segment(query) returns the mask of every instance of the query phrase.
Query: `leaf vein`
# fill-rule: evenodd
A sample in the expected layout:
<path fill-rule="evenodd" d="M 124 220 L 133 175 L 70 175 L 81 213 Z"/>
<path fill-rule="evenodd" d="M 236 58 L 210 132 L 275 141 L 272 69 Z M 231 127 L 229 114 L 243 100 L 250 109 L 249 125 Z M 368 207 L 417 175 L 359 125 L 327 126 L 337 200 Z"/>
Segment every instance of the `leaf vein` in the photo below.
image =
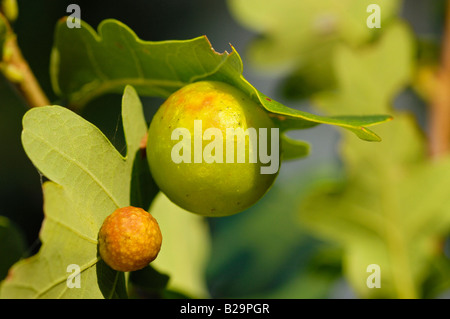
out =
<path fill-rule="evenodd" d="M 86 173 L 90 178 L 93 181 L 100 187 L 116 206 L 117 208 L 121 207 L 121 206 L 116 199 L 111 193 L 100 181 L 93 173 L 78 161 L 68 155 L 61 150 L 57 148 L 55 148 L 52 144 L 48 143 L 45 139 L 29 130 L 30 134 L 34 135 L 36 139 L 40 140 L 41 142 L 45 144 L 51 149 L 71 163 L 74 163 L 81 171 Z"/>

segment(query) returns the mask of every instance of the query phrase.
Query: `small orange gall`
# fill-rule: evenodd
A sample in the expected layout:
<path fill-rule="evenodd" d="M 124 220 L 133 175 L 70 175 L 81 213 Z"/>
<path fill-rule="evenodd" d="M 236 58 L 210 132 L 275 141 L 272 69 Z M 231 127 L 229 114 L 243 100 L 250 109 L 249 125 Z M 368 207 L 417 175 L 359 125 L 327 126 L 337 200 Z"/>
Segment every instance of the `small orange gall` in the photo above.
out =
<path fill-rule="evenodd" d="M 151 214 L 140 208 L 130 206 L 117 209 L 105 219 L 103 224 L 99 232 L 99 252 L 102 259 L 113 269 L 124 272 L 135 271 L 143 268 L 156 258 L 160 250 L 162 239 L 161 231 L 157 222 Z"/>

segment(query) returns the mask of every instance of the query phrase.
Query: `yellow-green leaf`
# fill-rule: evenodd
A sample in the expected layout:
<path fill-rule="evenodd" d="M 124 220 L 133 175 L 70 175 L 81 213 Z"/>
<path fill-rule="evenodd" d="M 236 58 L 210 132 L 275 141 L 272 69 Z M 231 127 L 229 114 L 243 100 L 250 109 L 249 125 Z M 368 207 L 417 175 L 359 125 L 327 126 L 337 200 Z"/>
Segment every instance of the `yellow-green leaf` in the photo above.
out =
<path fill-rule="evenodd" d="M 133 87 L 127 87 L 123 95 L 122 114 L 125 136 L 127 144 L 127 156 L 123 157 L 103 134 L 99 129 L 71 111 L 59 106 L 49 106 L 32 109 L 25 114 L 23 121 L 22 143 L 28 156 L 39 171 L 50 180 L 43 185 L 45 218 L 39 235 L 43 245 L 37 254 L 14 265 L 6 281 L 1 286 L 0 297 L 5 298 L 108 298 L 126 297 L 124 278 L 123 273 L 114 271 L 101 261 L 97 252 L 97 236 L 104 219 L 116 209 L 130 204 L 130 185 L 134 158 L 147 129 L 139 99 Z M 81 272 L 78 279 L 72 277 L 75 268 Z M 79 279 L 79 287 L 75 286 Z"/>

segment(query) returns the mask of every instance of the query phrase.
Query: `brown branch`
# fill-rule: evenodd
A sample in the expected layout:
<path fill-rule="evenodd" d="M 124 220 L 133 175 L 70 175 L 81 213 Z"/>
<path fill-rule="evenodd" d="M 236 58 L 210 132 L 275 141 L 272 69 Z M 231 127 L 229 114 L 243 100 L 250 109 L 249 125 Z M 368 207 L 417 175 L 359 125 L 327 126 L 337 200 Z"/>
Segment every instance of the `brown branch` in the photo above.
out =
<path fill-rule="evenodd" d="M 20 79 L 16 81 L 12 81 L 17 87 L 27 102 L 30 107 L 35 107 L 49 105 L 50 101 L 45 94 L 30 67 L 28 63 L 23 56 L 16 39 L 15 35 L 10 35 L 5 45 L 10 55 L 6 63 L 10 68 L 12 67 L 20 75 Z"/>
<path fill-rule="evenodd" d="M 21 51 L 18 45 L 16 36 L 13 31 L 7 19 L 0 13 L 1 22 L 7 29 L 5 40 L 3 44 L 3 48 L 0 48 L 3 52 L 3 61 L 0 61 L 0 69 L 4 74 L 6 78 L 16 86 L 21 94 L 25 99 L 30 107 L 35 107 L 48 105 L 50 104 L 49 100 L 45 94 L 31 69 L 28 63 L 23 56 Z"/>
<path fill-rule="evenodd" d="M 442 41 L 441 64 L 437 76 L 436 86 L 434 89 L 433 98 L 430 105 L 429 124 L 429 150 L 432 158 L 436 158 L 442 155 L 449 153 L 450 149 L 450 0 L 447 3 L 445 22 L 445 27 Z"/>

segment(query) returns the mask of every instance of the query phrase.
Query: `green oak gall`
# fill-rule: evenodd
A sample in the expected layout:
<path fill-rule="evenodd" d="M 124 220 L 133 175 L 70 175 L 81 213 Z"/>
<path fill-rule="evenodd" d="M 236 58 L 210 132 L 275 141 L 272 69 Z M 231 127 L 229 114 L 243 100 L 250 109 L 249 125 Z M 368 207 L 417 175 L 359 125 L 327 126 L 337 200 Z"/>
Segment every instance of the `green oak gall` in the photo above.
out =
<path fill-rule="evenodd" d="M 143 268 L 156 258 L 160 250 L 162 239 L 161 231 L 156 220 L 147 212 L 140 208 L 130 206 L 117 209 L 105 219 L 99 233 L 99 253 L 102 259 L 113 269 L 124 272 L 135 271 Z"/>
<path fill-rule="evenodd" d="M 258 201 L 267 191 L 273 183 L 278 173 L 280 152 L 278 130 L 264 108 L 250 99 L 247 95 L 231 85 L 222 82 L 208 81 L 200 81 L 185 86 L 172 94 L 160 107 L 154 116 L 150 125 L 147 141 L 147 156 L 152 176 L 162 192 L 173 202 L 188 211 L 205 216 L 227 216 L 243 211 Z"/>

